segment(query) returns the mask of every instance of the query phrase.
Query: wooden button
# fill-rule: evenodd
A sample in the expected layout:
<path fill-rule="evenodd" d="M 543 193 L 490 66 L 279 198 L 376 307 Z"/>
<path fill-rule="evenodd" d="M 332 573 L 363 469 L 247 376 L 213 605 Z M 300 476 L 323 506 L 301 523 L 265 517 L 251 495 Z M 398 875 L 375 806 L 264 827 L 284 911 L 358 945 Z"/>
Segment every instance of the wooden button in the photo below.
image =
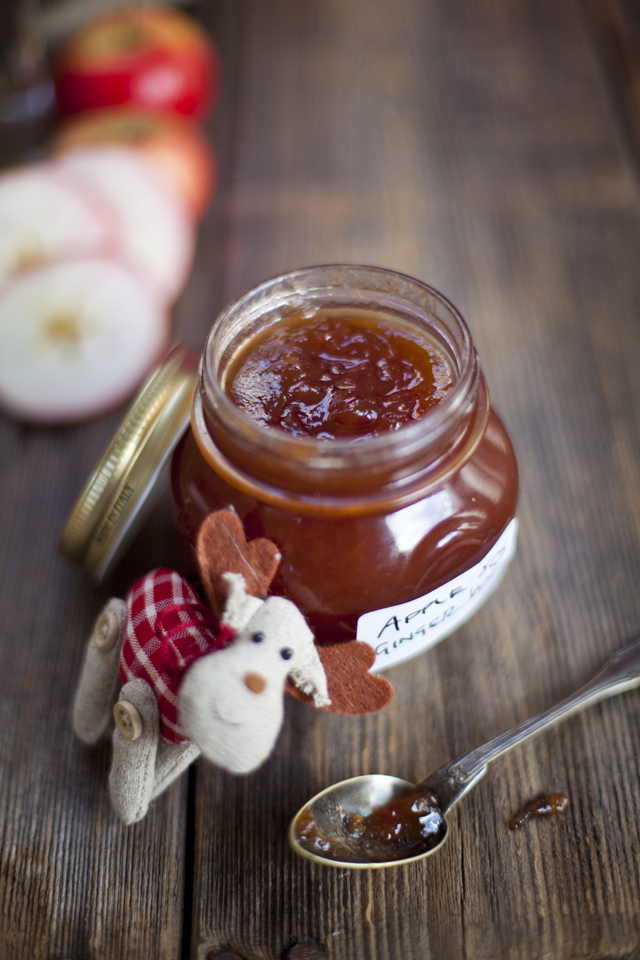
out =
<path fill-rule="evenodd" d="M 255 693 L 261 693 L 266 687 L 266 680 L 261 675 L 254 673 L 247 673 L 244 678 L 244 682 L 248 689 Z"/>
<path fill-rule="evenodd" d="M 111 649 L 118 639 L 120 634 L 120 621 L 114 610 L 107 608 L 99 616 L 95 624 L 93 634 L 93 639 L 97 648 L 104 651 Z"/>
<path fill-rule="evenodd" d="M 143 729 L 142 719 L 136 707 L 131 703 L 127 701 L 118 701 L 113 708 L 114 719 L 117 727 L 120 733 L 124 738 L 132 741 L 137 739 L 141 736 Z"/>

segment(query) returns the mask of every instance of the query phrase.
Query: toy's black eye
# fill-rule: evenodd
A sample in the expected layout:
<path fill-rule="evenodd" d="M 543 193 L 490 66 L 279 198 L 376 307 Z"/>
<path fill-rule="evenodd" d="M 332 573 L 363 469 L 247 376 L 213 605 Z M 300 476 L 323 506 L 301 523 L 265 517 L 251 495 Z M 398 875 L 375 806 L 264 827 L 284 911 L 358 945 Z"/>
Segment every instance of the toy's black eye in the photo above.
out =
<path fill-rule="evenodd" d="M 259 631 L 255 631 L 251 636 L 252 641 L 255 643 L 262 643 L 265 638 L 264 632 Z"/>
<path fill-rule="evenodd" d="M 293 651 L 289 648 L 283 648 L 280 652 L 281 657 L 285 660 L 290 660 L 293 655 Z"/>

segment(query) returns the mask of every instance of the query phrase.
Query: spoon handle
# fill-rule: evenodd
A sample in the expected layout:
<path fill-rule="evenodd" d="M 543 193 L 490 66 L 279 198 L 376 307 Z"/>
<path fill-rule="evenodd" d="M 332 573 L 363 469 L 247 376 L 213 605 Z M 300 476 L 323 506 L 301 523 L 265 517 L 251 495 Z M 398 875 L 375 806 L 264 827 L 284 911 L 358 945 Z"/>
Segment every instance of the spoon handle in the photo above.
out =
<path fill-rule="evenodd" d="M 640 638 L 633 643 L 614 654 L 591 681 L 574 693 L 549 709 L 523 722 L 488 742 L 454 759 L 428 777 L 421 785 L 433 790 L 440 799 L 445 813 L 480 780 L 485 773 L 489 764 L 522 743 L 601 700 L 632 689 L 640 685 Z"/>

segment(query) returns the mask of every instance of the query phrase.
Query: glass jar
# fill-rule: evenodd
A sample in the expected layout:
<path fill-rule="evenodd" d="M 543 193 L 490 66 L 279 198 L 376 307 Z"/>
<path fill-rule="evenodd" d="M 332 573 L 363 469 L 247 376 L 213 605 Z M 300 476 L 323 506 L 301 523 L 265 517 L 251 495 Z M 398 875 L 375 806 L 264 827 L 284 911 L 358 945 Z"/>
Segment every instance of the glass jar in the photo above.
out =
<path fill-rule="evenodd" d="M 292 599 L 306 616 L 320 646 L 360 638 L 376 649 L 375 670 L 406 659 L 450 633 L 484 601 L 500 578 L 515 549 L 518 472 L 513 446 L 497 414 L 491 408 L 487 388 L 466 323 L 452 304 L 438 292 L 417 280 L 378 268 L 354 266 L 320 266 L 297 271 L 259 285 L 226 308 L 214 324 L 206 342 L 192 408 L 191 426 L 177 448 L 172 461 L 172 488 L 180 533 L 192 543 L 203 517 L 214 510 L 233 506 L 242 520 L 248 538 L 266 537 L 276 543 L 283 557 L 270 591 Z M 450 359 L 456 380 L 443 399 L 423 417 L 396 430 L 359 441 L 300 437 L 258 423 L 229 399 L 221 384 L 225 368 L 239 345 L 290 310 L 315 312 L 319 308 L 368 310 L 424 329 Z"/>

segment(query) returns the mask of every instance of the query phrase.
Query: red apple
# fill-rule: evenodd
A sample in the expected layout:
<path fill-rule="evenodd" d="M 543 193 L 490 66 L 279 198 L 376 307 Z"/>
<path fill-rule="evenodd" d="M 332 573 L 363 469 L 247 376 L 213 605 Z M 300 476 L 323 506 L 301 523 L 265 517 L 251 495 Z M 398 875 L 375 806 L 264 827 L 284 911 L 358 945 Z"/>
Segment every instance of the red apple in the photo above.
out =
<path fill-rule="evenodd" d="M 191 215 L 197 218 L 203 214 L 214 191 L 217 179 L 217 168 L 213 149 L 193 121 L 183 117 L 144 109 L 132 104 L 89 111 L 70 118 L 60 128 L 51 145 L 55 154 L 79 148 L 115 144 L 132 147 L 140 151 L 182 199 Z"/>
<path fill-rule="evenodd" d="M 54 69 L 58 107 L 63 114 L 132 102 L 150 108 L 170 111 L 192 116 L 202 116 L 215 106 L 220 91 L 221 69 L 217 51 L 209 35 L 188 15 L 168 7 L 145 7 L 137 9 L 120 10 L 87 25 L 69 39 L 58 56 Z"/>

